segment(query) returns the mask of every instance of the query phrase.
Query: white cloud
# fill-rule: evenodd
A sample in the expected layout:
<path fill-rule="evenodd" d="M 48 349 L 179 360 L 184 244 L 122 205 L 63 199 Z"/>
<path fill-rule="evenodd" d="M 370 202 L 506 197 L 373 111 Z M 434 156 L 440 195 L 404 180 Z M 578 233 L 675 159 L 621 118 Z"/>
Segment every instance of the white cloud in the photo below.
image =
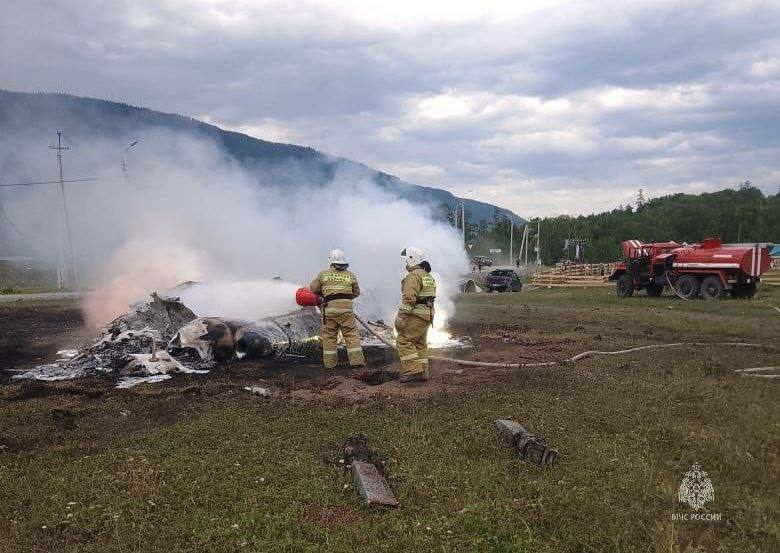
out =
<path fill-rule="evenodd" d="M 756 1 L 639 1 L 564 3 L 558 0 L 526 2 L 448 0 L 416 1 L 148 0 L 108 4 L 100 0 L 5 0 L 0 7 L 0 87 L 24 90 L 54 90 L 111 99 L 187 115 L 205 114 L 208 121 L 267 140 L 299 143 L 372 165 L 411 181 L 460 191 L 475 189 L 474 196 L 512 207 L 522 214 L 586 211 L 617 196 L 622 186 L 679 190 L 704 182 L 715 188 L 749 178 L 767 192 L 776 192 L 780 139 L 780 4 Z"/>
<path fill-rule="evenodd" d="M 431 119 L 435 121 L 443 120 L 462 119 L 471 113 L 472 109 L 471 100 L 466 96 L 450 94 L 443 94 L 420 100 L 416 107 L 416 112 L 419 117 L 423 119 Z"/>
<path fill-rule="evenodd" d="M 755 77 L 762 78 L 780 78 L 780 58 L 773 58 L 767 60 L 757 61 L 752 63 L 750 69 L 750 74 Z"/>
<path fill-rule="evenodd" d="M 595 96 L 591 97 L 590 101 L 595 103 L 606 111 L 653 109 L 662 111 L 680 109 L 688 109 L 706 106 L 710 102 L 703 85 L 693 85 L 666 87 L 655 89 L 633 89 L 618 87 L 612 87 L 604 90 L 594 91 Z"/>

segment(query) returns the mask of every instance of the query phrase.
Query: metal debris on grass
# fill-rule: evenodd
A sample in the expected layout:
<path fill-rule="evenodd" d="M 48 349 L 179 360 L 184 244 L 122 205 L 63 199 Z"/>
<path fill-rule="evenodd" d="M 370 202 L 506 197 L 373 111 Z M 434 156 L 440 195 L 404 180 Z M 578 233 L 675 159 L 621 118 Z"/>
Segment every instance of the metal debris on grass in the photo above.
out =
<path fill-rule="evenodd" d="M 558 454 L 557 450 L 550 448 L 545 442 L 544 438 L 535 436 L 517 422 L 510 420 L 500 419 L 495 421 L 495 425 L 501 433 L 512 445 L 518 455 L 523 458 L 545 467 L 551 468 L 554 464 L 557 458 Z"/>
<path fill-rule="evenodd" d="M 378 463 L 374 451 L 367 444 L 367 437 L 361 434 L 347 437 L 344 449 L 344 462 L 351 472 L 357 491 L 367 506 L 374 506 L 397 507 L 398 503 L 391 490 L 383 472 L 375 463 Z"/>

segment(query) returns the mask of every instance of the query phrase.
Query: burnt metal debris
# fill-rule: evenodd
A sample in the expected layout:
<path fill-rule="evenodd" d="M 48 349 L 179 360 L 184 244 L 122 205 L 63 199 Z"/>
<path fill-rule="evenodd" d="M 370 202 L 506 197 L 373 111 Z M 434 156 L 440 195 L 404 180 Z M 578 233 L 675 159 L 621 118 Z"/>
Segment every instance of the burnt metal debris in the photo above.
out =
<path fill-rule="evenodd" d="M 368 445 L 368 441 L 365 435 L 360 434 L 347 437 L 344 449 L 344 462 L 350 471 L 358 493 L 366 506 L 398 507 L 398 503 L 388 484 L 384 470 L 384 464 L 377 460 L 375 453 Z"/>
<path fill-rule="evenodd" d="M 548 468 L 552 468 L 558 456 L 558 451 L 548 446 L 543 438 L 535 436 L 517 422 L 510 420 L 500 419 L 495 421 L 495 425 L 500 432 L 511 444 L 519 456 L 529 460 L 537 464 Z"/>
<path fill-rule="evenodd" d="M 59 380 L 88 376 L 98 376 L 120 379 L 119 385 L 125 387 L 144 382 L 160 381 L 172 373 L 205 373 L 217 367 L 219 363 L 235 359 L 270 359 L 285 358 L 288 362 L 318 358 L 321 353 L 321 341 L 320 337 L 321 315 L 318 309 L 313 307 L 301 308 L 286 314 L 248 321 L 214 317 L 199 317 L 176 297 L 170 294 L 152 293 L 149 300 L 133 304 L 130 310 L 107 325 L 102 336 L 70 359 L 61 359 L 14 376 L 15 379 Z M 361 333 L 365 351 L 379 358 L 388 356 L 387 348 L 364 329 Z M 377 331 L 391 334 L 392 330 L 380 322 L 371 324 Z"/>

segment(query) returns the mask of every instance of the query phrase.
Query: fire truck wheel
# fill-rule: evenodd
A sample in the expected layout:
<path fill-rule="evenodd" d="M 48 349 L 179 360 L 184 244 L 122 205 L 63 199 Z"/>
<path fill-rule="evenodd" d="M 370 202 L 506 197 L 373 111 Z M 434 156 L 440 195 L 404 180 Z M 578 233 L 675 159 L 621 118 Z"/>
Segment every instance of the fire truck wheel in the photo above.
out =
<path fill-rule="evenodd" d="M 682 275 L 677 279 L 675 287 L 679 295 L 686 299 L 693 299 L 699 294 L 700 288 L 699 281 L 693 275 Z"/>
<path fill-rule="evenodd" d="M 702 280 L 701 291 L 702 297 L 707 300 L 723 299 L 726 295 L 726 289 L 719 276 L 711 275 Z"/>
<path fill-rule="evenodd" d="M 634 289 L 632 280 L 628 274 L 624 274 L 617 278 L 616 285 L 616 289 L 618 297 L 624 298 L 625 297 L 630 297 L 634 294 Z"/>

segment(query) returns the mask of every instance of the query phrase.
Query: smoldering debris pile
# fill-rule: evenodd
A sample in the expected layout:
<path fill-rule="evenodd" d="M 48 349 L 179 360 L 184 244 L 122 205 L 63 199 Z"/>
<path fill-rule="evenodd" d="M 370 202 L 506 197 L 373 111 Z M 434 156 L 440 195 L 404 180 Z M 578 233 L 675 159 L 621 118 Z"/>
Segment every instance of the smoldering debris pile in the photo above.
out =
<path fill-rule="evenodd" d="M 133 378 L 129 382 L 138 383 L 151 376 L 180 372 L 206 371 L 213 366 L 213 361 L 208 359 L 193 359 L 189 355 L 186 364 L 166 351 L 168 342 L 179 328 L 196 319 L 196 315 L 176 298 L 163 296 L 153 293 L 150 300 L 134 304 L 129 311 L 108 324 L 103 335 L 99 339 L 70 359 L 61 359 L 53 363 L 40 366 L 14 377 L 15 379 L 62 380 L 87 376 L 100 376 L 120 378 L 120 386 L 126 383 L 123 378 Z"/>
<path fill-rule="evenodd" d="M 117 387 L 125 388 L 144 382 L 156 382 L 170 378 L 173 373 L 206 373 L 217 367 L 219 363 L 233 359 L 263 359 L 274 358 L 305 359 L 318 357 L 321 352 L 321 340 L 319 336 L 321 314 L 317 308 L 302 308 L 281 316 L 268 317 L 254 321 L 244 321 L 213 317 L 199 317 L 175 296 L 153 293 L 150 300 L 134 304 L 129 311 L 108 324 L 103 335 L 96 341 L 73 356 L 64 357 L 53 363 L 39 366 L 13 377 L 17 379 L 62 380 L 89 376 L 99 376 L 118 380 Z M 362 342 L 369 348 L 383 348 L 384 345 L 366 332 Z M 391 330 L 380 322 L 373 324 L 375 331 L 391 335 Z"/>

